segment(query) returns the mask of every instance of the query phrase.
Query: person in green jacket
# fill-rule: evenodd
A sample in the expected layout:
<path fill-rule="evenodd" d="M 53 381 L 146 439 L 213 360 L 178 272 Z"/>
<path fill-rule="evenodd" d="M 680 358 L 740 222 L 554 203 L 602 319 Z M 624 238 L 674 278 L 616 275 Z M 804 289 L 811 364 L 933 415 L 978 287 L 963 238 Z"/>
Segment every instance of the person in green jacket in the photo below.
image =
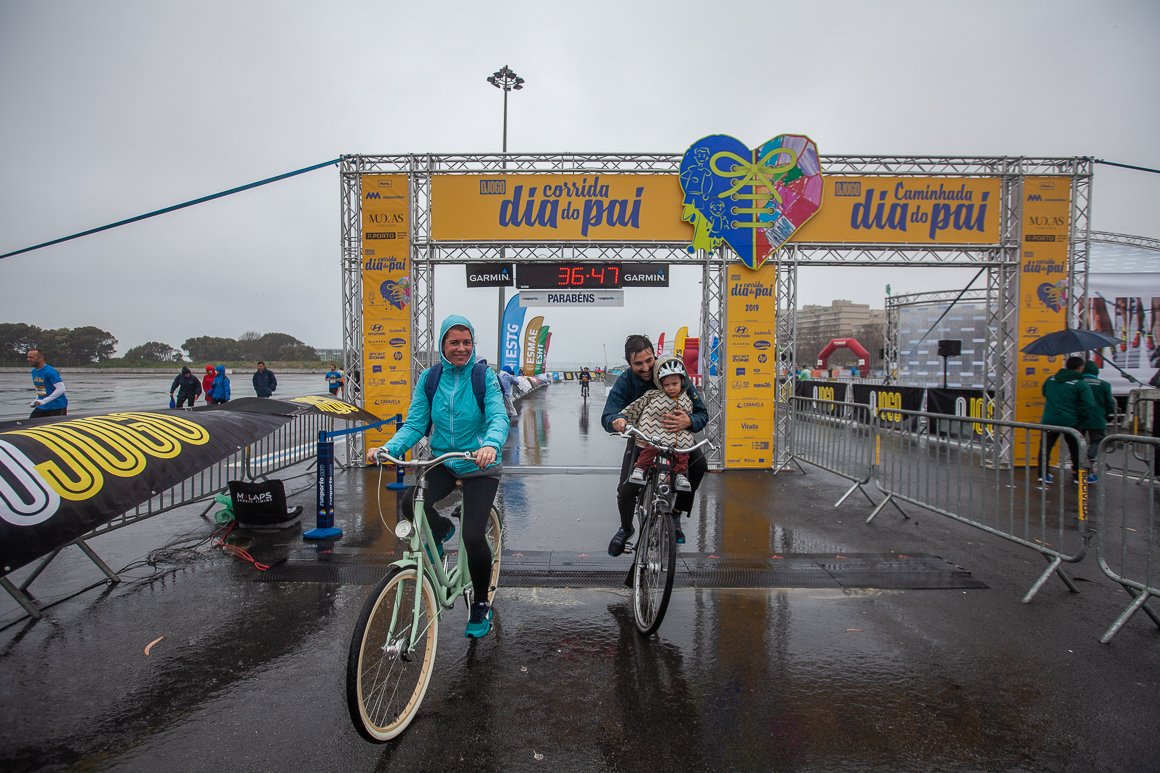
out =
<path fill-rule="evenodd" d="M 1088 445 L 1087 452 L 1089 468 L 1094 461 L 1100 442 L 1106 434 L 1108 420 L 1115 419 L 1116 405 L 1109 383 L 1099 378 L 1099 368 L 1095 362 L 1088 360 L 1084 366 L 1084 383 L 1088 385 L 1092 393 L 1096 408 L 1079 426 L 1085 433 Z M 1097 476 L 1093 473 L 1089 473 L 1088 482 L 1097 482 Z"/>
<path fill-rule="evenodd" d="M 1064 369 L 1046 380 L 1042 388 L 1045 404 L 1040 424 L 1080 429 L 1098 410 L 1090 388 L 1083 378 L 1084 358 L 1077 356 L 1071 356 L 1066 359 Z M 1054 480 L 1047 470 L 1049 460 L 1054 447 L 1060 436 L 1063 435 L 1072 463 L 1074 480 L 1078 480 L 1078 474 L 1082 461 L 1079 457 L 1078 444 L 1073 434 L 1047 430 L 1045 441 L 1041 446 L 1039 462 L 1039 478 L 1041 482 L 1050 483 Z"/>

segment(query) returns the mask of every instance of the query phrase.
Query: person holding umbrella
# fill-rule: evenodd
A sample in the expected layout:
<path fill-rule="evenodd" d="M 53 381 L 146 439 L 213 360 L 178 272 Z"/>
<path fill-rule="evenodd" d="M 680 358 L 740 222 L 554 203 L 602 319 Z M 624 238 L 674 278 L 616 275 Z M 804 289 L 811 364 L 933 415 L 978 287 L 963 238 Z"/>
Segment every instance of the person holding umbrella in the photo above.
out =
<path fill-rule="evenodd" d="M 1090 388 L 1084 379 L 1084 358 L 1077 356 L 1068 356 L 1063 369 L 1046 380 L 1042 387 L 1045 404 L 1040 424 L 1080 429 L 1098 410 Z M 1079 456 L 1078 444 L 1073 434 L 1047 430 L 1039 460 L 1039 482 L 1050 485 L 1054 478 L 1048 471 L 1050 456 L 1061 434 L 1064 437 L 1073 467 L 1073 474 L 1078 482 L 1078 472 L 1083 462 Z"/>

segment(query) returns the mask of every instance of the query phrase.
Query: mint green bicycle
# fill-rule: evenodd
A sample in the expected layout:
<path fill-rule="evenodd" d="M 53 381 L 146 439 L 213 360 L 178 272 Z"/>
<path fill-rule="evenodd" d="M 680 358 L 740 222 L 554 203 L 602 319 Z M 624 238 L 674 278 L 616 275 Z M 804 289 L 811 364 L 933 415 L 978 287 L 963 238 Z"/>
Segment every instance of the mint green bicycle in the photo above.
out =
<path fill-rule="evenodd" d="M 426 517 L 416 517 L 417 523 L 400 519 L 394 530 L 399 540 L 408 544 L 401 558 L 394 563 L 369 596 L 359 616 L 349 648 L 346 680 L 347 706 L 354 725 L 364 739 L 383 743 L 401 734 L 416 715 L 427 690 L 434 669 L 440 618 L 461 595 L 470 611 L 472 586 L 461 530 L 456 564 L 449 568 L 436 559 L 436 543 Z M 417 490 L 414 511 L 418 515 L 424 513 L 427 471 L 452 459 L 473 458 L 470 452 L 452 452 L 430 460 L 405 462 L 381 452 L 378 459 L 417 470 Z M 502 528 L 498 509 L 491 507 L 485 534 L 492 556 L 488 603 L 492 602 L 497 591 L 501 561 Z"/>

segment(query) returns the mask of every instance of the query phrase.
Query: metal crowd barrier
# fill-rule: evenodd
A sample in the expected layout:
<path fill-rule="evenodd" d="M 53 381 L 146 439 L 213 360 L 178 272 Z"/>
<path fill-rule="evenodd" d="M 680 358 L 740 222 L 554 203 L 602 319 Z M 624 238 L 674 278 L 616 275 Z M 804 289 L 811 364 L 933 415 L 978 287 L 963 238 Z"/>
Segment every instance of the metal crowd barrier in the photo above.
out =
<path fill-rule="evenodd" d="M 1075 429 L 901 410 L 879 411 L 873 422 L 876 446 L 874 468 L 875 485 L 887 496 L 866 519 L 869 524 L 887 504 L 904 502 L 929 510 L 1040 553 L 1049 564 L 1022 599 L 1028 603 L 1052 574 L 1056 574 L 1072 592 L 1078 590 L 1061 566 L 1083 560 L 1089 538 L 1086 508 L 1086 442 Z M 1015 458 L 1036 459 L 1039 441 L 1049 432 L 1059 432 L 1058 463 L 1047 467 L 1054 481 L 1041 483 L 1036 465 L 1024 468 L 1001 464 L 997 438 L 1010 434 Z M 1075 441 L 1081 466 L 1078 486 L 1072 481 L 1075 473 L 1064 467 L 1067 435 Z"/>
<path fill-rule="evenodd" d="M 1159 628 L 1160 616 L 1147 606 L 1151 599 L 1160 595 L 1160 514 L 1157 510 L 1155 473 L 1160 462 L 1160 439 L 1135 435 L 1117 434 L 1105 437 L 1100 444 L 1096 462 L 1099 483 L 1096 487 L 1095 503 L 1098 563 L 1104 574 L 1117 583 L 1132 597 L 1132 602 L 1104 633 L 1101 642 L 1107 643 L 1134 614 L 1142 608 Z M 1123 463 L 1129 474 L 1108 476 L 1109 463 L 1118 460 Z M 1139 485 L 1141 481 L 1148 481 L 1147 487 Z"/>
<path fill-rule="evenodd" d="M 852 485 L 835 503 L 834 508 L 838 507 L 855 491 L 860 491 L 872 505 L 876 503 L 864 487 L 871 481 L 874 459 L 874 440 L 870 406 L 859 404 L 795 396 L 789 399 L 788 408 L 792 414 L 790 440 L 787 458 L 774 473 L 779 473 L 791 462 L 804 472 L 799 462 L 804 462 L 851 481 Z M 787 410 L 787 404 L 779 404 L 779 410 Z"/>

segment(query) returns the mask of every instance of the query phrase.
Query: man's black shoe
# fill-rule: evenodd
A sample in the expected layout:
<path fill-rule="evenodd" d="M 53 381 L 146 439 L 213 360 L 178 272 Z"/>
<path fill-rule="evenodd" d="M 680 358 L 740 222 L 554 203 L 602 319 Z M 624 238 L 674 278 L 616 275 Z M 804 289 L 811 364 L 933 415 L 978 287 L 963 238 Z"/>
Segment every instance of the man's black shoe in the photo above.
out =
<path fill-rule="evenodd" d="M 633 535 L 634 531 L 631 529 L 627 530 L 623 527 L 620 527 L 609 544 L 608 551 L 609 555 L 614 557 L 620 555 L 624 552 L 627 540 Z"/>

